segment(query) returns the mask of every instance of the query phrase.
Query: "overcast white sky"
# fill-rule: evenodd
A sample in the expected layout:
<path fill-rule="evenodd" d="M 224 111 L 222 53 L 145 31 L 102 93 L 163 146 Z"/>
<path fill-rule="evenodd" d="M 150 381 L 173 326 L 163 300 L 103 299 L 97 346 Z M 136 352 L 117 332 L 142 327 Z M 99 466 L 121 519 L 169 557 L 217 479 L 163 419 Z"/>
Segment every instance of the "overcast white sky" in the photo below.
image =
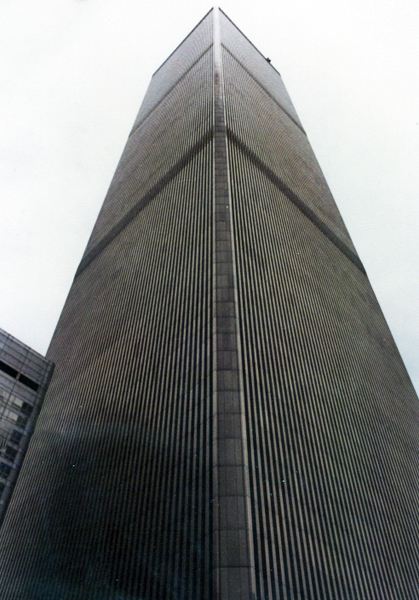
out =
<path fill-rule="evenodd" d="M 172 2 L 161 0 L 0 0 L 0 191 L 1 213 L 0 261 L 0 327 L 45 354 L 75 272 L 151 76 L 172 51 L 213 5 L 201 0 Z M 220 6 L 280 71 L 352 237 L 417 390 L 419 386 L 419 199 L 419 3 L 415 0 L 316 0 L 272 1 L 225 0 Z"/>

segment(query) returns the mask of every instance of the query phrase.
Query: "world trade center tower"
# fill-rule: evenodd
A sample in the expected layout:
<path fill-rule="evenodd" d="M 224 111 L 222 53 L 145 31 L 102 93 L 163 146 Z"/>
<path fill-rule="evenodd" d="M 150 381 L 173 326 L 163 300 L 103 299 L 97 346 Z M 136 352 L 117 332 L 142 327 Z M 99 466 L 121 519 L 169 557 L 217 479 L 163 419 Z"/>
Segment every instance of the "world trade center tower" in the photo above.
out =
<path fill-rule="evenodd" d="M 219 9 L 212 9 L 154 75 L 77 272 L 47 356 L 56 366 L 0 536 L 0 597 L 4 600 L 411 600 L 419 599 L 419 402 L 363 268 L 278 72 Z"/>

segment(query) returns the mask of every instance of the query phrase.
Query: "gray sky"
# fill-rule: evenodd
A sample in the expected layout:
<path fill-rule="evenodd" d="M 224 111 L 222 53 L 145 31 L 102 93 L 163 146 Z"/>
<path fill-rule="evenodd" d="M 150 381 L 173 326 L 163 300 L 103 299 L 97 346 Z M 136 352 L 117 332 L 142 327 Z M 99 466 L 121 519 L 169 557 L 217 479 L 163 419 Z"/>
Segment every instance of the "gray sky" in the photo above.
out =
<path fill-rule="evenodd" d="M 212 6 L 200 0 L 178 2 L 126 0 L 0 0 L 0 190 L 1 214 L 0 259 L 0 326 L 40 352 L 45 353 L 88 238 L 152 74 Z M 270 0 L 225 0 L 220 6 L 281 73 L 357 249 L 417 391 L 419 387 L 419 205 L 418 201 L 419 179 L 419 5 L 417 0 L 355 0 L 339 2 L 328 0 L 296 0 L 286 3 Z"/>

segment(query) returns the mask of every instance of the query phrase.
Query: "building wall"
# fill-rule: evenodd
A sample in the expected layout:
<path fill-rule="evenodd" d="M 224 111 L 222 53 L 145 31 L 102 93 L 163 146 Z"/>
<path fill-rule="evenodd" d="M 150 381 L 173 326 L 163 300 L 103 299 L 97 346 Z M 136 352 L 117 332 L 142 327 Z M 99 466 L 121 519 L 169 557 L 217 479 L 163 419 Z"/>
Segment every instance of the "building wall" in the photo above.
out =
<path fill-rule="evenodd" d="M 415 513 L 418 509 L 418 400 L 373 292 L 312 151 L 276 72 L 225 16 L 221 16 L 226 117 L 237 277 L 239 317 L 243 366 L 243 392 L 245 398 L 257 598 L 415 598 L 419 588 L 417 543 L 419 530 Z"/>
<path fill-rule="evenodd" d="M 15 338 L 0 329 L 0 525 L 3 520 L 37 419 L 53 370 L 53 364 Z"/>
<path fill-rule="evenodd" d="M 221 12 L 211 11 L 154 75 L 80 265 L 48 353 L 56 368 L 13 500 L 0 535 L 0 595 L 7 600 L 141 600 L 183 599 L 253 600 L 417 598 L 419 592 L 418 527 L 419 403 L 364 271 L 279 74 Z"/>
<path fill-rule="evenodd" d="M 173 81 L 166 78 L 186 56 L 182 45 L 153 78 L 139 122 L 135 124 L 62 314 L 48 352 L 57 365 L 22 476 L 21 486 L 27 502 L 9 508 L 8 529 L 16 540 L 7 539 L 2 551 L 9 557 L 0 589 L 3 598 L 116 598 L 211 598 L 212 533 L 211 529 L 212 329 L 212 93 L 212 53 L 202 51 L 212 44 L 212 19 L 211 15 L 197 28 L 196 53 L 186 52 L 188 64 Z M 23 555 L 19 541 L 24 536 L 27 546 Z M 22 520 L 27 521 L 26 533 L 19 531 Z"/>

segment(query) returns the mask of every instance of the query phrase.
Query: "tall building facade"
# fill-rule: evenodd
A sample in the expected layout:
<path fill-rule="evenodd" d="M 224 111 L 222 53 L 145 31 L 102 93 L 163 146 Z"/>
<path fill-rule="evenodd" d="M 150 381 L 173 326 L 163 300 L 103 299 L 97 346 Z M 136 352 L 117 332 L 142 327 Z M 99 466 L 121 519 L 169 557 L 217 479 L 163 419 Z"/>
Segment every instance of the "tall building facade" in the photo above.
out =
<path fill-rule="evenodd" d="M 4 518 L 31 436 L 33 432 L 40 409 L 53 372 L 53 363 L 49 361 L 11 335 L 0 329 L 0 526 Z"/>
<path fill-rule="evenodd" d="M 6 600 L 153 600 L 412 599 L 419 598 L 419 403 L 361 263 L 311 149 L 304 130 L 277 71 L 219 9 L 214 9 L 202 20 L 153 77 L 82 260 L 47 355 L 57 364 L 0 538 L 0 596 Z"/>

